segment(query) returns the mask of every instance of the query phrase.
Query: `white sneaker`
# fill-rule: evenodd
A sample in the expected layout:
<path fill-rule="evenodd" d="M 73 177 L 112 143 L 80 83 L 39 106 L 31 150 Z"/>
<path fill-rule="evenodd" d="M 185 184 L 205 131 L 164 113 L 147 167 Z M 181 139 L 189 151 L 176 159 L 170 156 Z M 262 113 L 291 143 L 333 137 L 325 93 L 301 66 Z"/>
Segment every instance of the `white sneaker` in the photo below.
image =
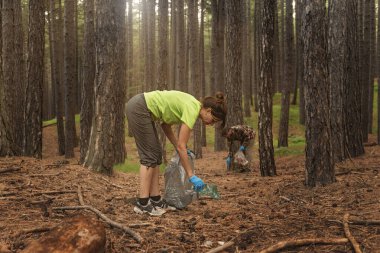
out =
<path fill-rule="evenodd" d="M 162 209 L 166 211 L 173 211 L 177 210 L 177 208 L 168 204 L 161 196 L 161 199 L 160 200 L 156 202 L 156 201 L 151 200 L 151 202 L 154 207 Z"/>
<path fill-rule="evenodd" d="M 133 210 L 135 210 L 133 211 L 139 214 L 143 214 L 146 213 L 152 216 L 160 216 L 167 212 L 163 209 L 159 208 L 157 208 L 153 205 L 152 204 L 150 200 L 149 200 L 147 204 L 147 205 L 144 206 L 142 205 L 137 201 L 135 206 Z"/>

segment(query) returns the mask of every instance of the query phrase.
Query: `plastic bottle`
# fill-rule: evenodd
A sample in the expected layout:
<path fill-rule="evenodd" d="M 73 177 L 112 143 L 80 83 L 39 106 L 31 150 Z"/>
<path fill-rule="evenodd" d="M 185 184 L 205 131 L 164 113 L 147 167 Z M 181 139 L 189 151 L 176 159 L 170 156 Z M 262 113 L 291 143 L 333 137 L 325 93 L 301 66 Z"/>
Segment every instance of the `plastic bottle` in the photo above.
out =
<path fill-rule="evenodd" d="M 199 193 L 200 196 L 206 196 L 210 197 L 214 199 L 220 199 L 220 195 L 215 184 L 205 184 L 204 188 Z"/>

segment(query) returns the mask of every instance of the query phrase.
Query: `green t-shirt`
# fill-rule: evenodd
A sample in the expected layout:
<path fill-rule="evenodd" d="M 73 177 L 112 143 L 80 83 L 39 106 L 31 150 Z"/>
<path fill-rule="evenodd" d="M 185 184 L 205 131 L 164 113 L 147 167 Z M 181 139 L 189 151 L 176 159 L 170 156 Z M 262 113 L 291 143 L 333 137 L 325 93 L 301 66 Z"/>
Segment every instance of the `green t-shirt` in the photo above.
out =
<path fill-rule="evenodd" d="M 149 111 L 152 113 L 155 120 L 160 120 L 167 124 L 177 124 L 184 123 L 191 129 L 193 128 L 196 121 L 199 115 L 201 107 L 201 103 L 191 95 L 183 92 L 173 90 L 169 91 L 163 90 L 165 91 L 156 91 L 148 92 L 144 93 L 145 98 Z"/>

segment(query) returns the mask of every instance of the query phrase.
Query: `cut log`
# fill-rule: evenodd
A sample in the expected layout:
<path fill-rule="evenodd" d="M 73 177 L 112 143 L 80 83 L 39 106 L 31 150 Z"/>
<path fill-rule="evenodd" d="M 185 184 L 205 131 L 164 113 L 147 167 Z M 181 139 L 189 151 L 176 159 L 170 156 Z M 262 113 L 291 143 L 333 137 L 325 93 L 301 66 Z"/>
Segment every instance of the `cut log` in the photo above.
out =
<path fill-rule="evenodd" d="M 103 223 L 93 218 L 81 216 L 79 216 L 67 220 L 37 240 L 33 241 L 21 252 L 24 253 L 43 253 L 47 252 L 56 253 L 74 252 L 81 253 L 105 253 L 106 237 L 106 232 Z"/>

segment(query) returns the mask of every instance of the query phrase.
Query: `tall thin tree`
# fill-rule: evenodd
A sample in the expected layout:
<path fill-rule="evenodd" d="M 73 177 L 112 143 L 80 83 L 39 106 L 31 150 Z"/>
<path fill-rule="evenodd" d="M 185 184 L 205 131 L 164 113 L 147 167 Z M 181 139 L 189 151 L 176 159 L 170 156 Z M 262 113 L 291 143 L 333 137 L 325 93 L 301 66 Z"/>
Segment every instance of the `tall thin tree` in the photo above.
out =
<path fill-rule="evenodd" d="M 306 119 L 306 160 L 305 164 L 306 176 L 306 185 L 312 187 L 331 183 L 335 181 L 334 166 L 334 161 L 331 143 L 331 123 L 329 105 L 329 83 L 327 65 L 326 15 L 326 6 L 324 0 L 306 0 L 303 14 L 302 35 L 304 39 L 305 93 Z"/>
<path fill-rule="evenodd" d="M 241 91 L 242 83 L 241 77 L 242 65 L 242 26 L 243 22 L 242 18 L 244 6 L 243 5 L 244 0 L 237 0 L 235 1 L 226 1 L 226 30 L 225 37 L 226 35 L 225 68 L 226 73 L 225 76 L 225 93 L 227 96 L 227 127 L 239 124 L 243 124 L 242 101 L 242 95 Z"/>
<path fill-rule="evenodd" d="M 359 21 L 358 8 L 358 2 L 355 0 L 347 0 L 346 3 L 347 40 L 346 39 L 347 47 L 347 77 L 343 86 L 343 98 L 344 118 L 343 123 L 345 136 L 344 139 L 344 145 L 345 157 L 356 157 L 364 153 L 363 140 L 361 124 L 361 92 L 359 70 L 360 69 L 358 64 L 359 60 L 359 44 L 358 25 Z"/>
<path fill-rule="evenodd" d="M 16 73 L 15 68 L 16 64 L 16 60 L 21 61 L 17 57 L 15 46 L 15 41 L 16 39 L 14 27 L 14 0 L 4 0 L 2 4 L 2 71 L 3 77 L 0 94 L 0 156 L 13 155 L 22 155 L 22 143 L 23 123 L 19 115 L 24 115 L 23 109 L 23 91 L 22 84 L 16 81 L 14 76 Z"/>
<path fill-rule="evenodd" d="M 96 55 L 95 103 L 95 113 L 91 131 L 90 142 L 84 165 L 94 170 L 109 174 L 113 173 L 113 164 L 124 162 L 125 156 L 125 137 L 124 122 L 125 118 L 124 114 L 125 94 L 125 31 L 124 27 L 125 19 L 125 10 L 126 2 L 123 0 L 95 0 L 96 19 L 95 30 L 96 37 L 95 41 Z"/>
<path fill-rule="evenodd" d="M 37 158 L 42 158 L 42 90 L 44 78 L 44 44 L 45 46 L 44 37 L 44 23 L 45 19 L 44 14 L 45 10 L 44 1 L 36 0 L 29 0 L 29 22 L 28 45 L 27 74 L 26 98 L 25 125 L 24 154 L 28 156 L 33 156 Z"/>
<path fill-rule="evenodd" d="M 274 13 L 276 9 L 276 0 L 268 0 L 263 2 L 261 13 L 261 29 L 260 33 L 262 36 L 260 47 L 262 58 L 260 62 L 260 81 L 258 85 L 258 94 L 259 102 L 258 100 L 259 118 L 258 122 L 259 136 L 260 171 L 261 176 L 272 176 L 276 175 L 276 168 L 274 158 L 273 138 L 272 127 L 272 103 L 273 105 L 272 97 L 273 69 L 273 62 L 274 24 Z"/>
<path fill-rule="evenodd" d="M 76 80 L 75 72 L 76 74 L 75 65 L 75 21 L 74 23 L 75 0 L 65 0 L 64 9 L 64 75 L 65 97 L 65 157 L 70 158 L 74 157 L 75 135 L 75 105 L 73 100 L 74 92 L 74 83 Z"/>
<path fill-rule="evenodd" d="M 50 0 L 51 28 L 50 37 L 51 45 L 50 43 L 51 51 L 51 62 L 52 84 L 55 94 L 55 102 L 54 106 L 57 123 L 57 130 L 58 154 L 62 156 L 65 152 L 65 138 L 63 116 L 63 98 L 62 93 L 63 87 L 61 54 L 62 50 L 61 46 L 62 46 L 60 27 L 61 11 L 61 4 L 59 0 L 57 7 L 56 5 L 56 0 Z"/>
<path fill-rule="evenodd" d="M 95 61 L 96 63 L 95 46 L 95 17 L 94 0 L 88 0 L 84 2 L 84 9 L 85 21 L 84 25 L 83 52 L 83 72 L 82 95 L 82 101 L 80 116 L 80 133 L 81 131 L 80 140 L 80 163 L 84 162 L 88 149 L 89 142 L 94 113 L 94 85 L 96 68 Z"/>
<path fill-rule="evenodd" d="M 169 36 L 168 30 L 169 26 L 168 15 L 168 0 L 159 0 L 158 7 L 158 19 L 159 17 L 158 25 L 159 29 L 158 38 L 158 56 L 159 62 L 158 60 L 157 77 L 157 88 L 160 90 L 167 90 L 169 85 L 169 53 L 168 34 Z M 160 139 L 162 147 L 163 155 L 163 161 L 165 162 L 167 161 L 166 156 L 166 136 L 162 129 L 158 128 L 160 131 Z"/>
<path fill-rule="evenodd" d="M 280 119 L 279 132 L 278 147 L 288 147 L 289 123 L 290 97 L 290 91 L 293 84 L 293 35 L 293 15 L 292 0 L 286 0 L 286 5 L 285 26 L 285 32 L 283 37 L 285 42 L 284 43 L 284 71 L 284 75 L 285 79 L 281 86 L 281 112 Z"/>
<path fill-rule="evenodd" d="M 224 33 L 225 25 L 225 0 L 212 0 L 211 3 L 212 23 L 211 33 L 211 62 L 210 85 L 210 93 L 214 94 L 218 91 L 223 91 L 225 88 L 225 57 L 224 59 L 225 45 Z M 225 139 L 221 135 L 221 131 L 219 128 L 215 128 L 214 140 L 215 138 L 214 147 L 214 151 L 220 151 L 225 149 Z"/>

